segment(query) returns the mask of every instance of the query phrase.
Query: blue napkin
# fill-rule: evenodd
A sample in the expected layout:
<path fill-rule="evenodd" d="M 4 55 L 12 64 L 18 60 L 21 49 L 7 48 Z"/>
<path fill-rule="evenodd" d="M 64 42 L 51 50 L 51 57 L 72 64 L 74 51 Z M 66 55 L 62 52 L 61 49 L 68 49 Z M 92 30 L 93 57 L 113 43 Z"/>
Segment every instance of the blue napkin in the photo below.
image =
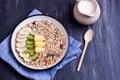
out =
<path fill-rule="evenodd" d="M 58 70 L 60 69 L 65 65 L 79 56 L 81 52 L 81 49 L 79 48 L 81 44 L 80 42 L 69 36 L 70 40 L 69 47 L 67 54 L 65 57 L 60 63 L 53 67 L 49 69 L 43 70 L 38 70 L 40 71 L 30 69 L 24 66 L 17 61 L 14 56 L 12 52 L 10 43 L 11 39 L 11 35 L 9 35 L 2 43 L 1 41 L 0 48 L 0 58 L 4 61 L 11 65 L 17 72 L 26 77 L 30 79 L 37 80 L 53 80 L 54 77 L 57 71 Z M 37 10 L 36 9 L 32 11 L 29 15 L 29 16 L 37 14 L 42 14 Z"/>

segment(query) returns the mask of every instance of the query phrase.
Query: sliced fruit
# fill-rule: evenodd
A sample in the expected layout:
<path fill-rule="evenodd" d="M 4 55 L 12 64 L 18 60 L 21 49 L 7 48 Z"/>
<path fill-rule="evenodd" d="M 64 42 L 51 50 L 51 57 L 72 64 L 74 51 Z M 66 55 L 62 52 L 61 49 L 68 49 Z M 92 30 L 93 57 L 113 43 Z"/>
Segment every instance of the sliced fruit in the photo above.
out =
<path fill-rule="evenodd" d="M 27 38 L 29 40 L 34 40 L 34 36 L 30 35 L 28 35 Z"/>
<path fill-rule="evenodd" d="M 37 59 L 37 54 L 34 54 L 29 57 L 30 60 L 33 60 Z"/>
<path fill-rule="evenodd" d="M 34 40 L 35 41 L 44 41 L 45 39 L 42 35 L 36 34 L 35 33 Z"/>
<path fill-rule="evenodd" d="M 25 47 L 26 45 L 25 41 L 23 42 L 17 42 L 16 45 L 18 47 Z"/>
<path fill-rule="evenodd" d="M 41 52 L 45 51 L 45 48 L 39 47 L 35 47 L 35 52 L 38 53 L 36 52 Z"/>
<path fill-rule="evenodd" d="M 28 31 L 26 32 L 31 32 L 33 30 L 30 28 L 24 28 Z"/>
<path fill-rule="evenodd" d="M 35 46 L 40 47 L 42 47 L 46 45 L 46 43 L 45 42 L 37 41 L 35 42 Z"/>
<path fill-rule="evenodd" d="M 26 59 L 26 56 L 24 59 L 23 57 L 24 61 L 29 62 L 31 61 L 28 56 Z"/>
<path fill-rule="evenodd" d="M 36 53 L 34 52 L 35 53 L 31 53 L 28 55 L 32 55 Z"/>
<path fill-rule="evenodd" d="M 28 49 L 24 51 L 26 54 L 34 53 L 36 51 Z"/>
<path fill-rule="evenodd" d="M 20 30 L 19 33 L 21 35 L 28 35 L 30 33 L 25 30 Z"/>
<path fill-rule="evenodd" d="M 24 52 L 26 49 L 26 47 L 20 47 L 22 48 L 19 47 L 15 49 L 19 52 Z"/>
<path fill-rule="evenodd" d="M 26 38 L 16 38 L 16 41 L 21 42 L 26 41 L 28 39 Z"/>
<path fill-rule="evenodd" d="M 19 56 L 24 57 L 22 58 L 29 57 L 29 54 L 21 53 L 19 53 Z"/>
<path fill-rule="evenodd" d="M 22 35 L 18 34 L 17 37 L 20 38 L 25 38 L 29 35 Z"/>
<path fill-rule="evenodd" d="M 34 45 L 27 45 L 25 46 L 29 49 L 34 49 Z"/>
<path fill-rule="evenodd" d="M 29 45 L 34 45 L 34 41 L 28 41 L 27 39 L 26 44 Z"/>

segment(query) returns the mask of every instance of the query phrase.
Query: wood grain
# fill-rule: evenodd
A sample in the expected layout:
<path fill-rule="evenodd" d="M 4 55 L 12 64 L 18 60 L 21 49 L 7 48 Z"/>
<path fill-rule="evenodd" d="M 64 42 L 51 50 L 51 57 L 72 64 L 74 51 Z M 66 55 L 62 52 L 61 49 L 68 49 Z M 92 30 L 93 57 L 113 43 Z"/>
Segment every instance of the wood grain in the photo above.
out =
<path fill-rule="evenodd" d="M 73 8 L 76 1 L 77 0 L 0 0 L 0 42 L 4 39 L 13 31 L 17 24 L 21 21 L 35 8 L 36 8 L 42 12 L 52 16 L 56 18 L 63 23 L 63 24 L 67 30 L 68 33 L 76 39 L 82 42 L 82 47 L 80 48 L 83 48 L 84 41 L 83 40 L 83 36 L 86 31 L 90 26 L 93 30 L 95 35 L 93 40 L 88 47 L 86 53 L 80 72 L 76 72 L 76 69 L 79 59 L 77 59 L 71 62 L 58 71 L 54 79 L 55 80 L 119 80 L 120 78 L 120 52 L 120 47 L 119 49 L 120 43 L 120 8 L 120 0 L 98 0 L 99 3 L 102 11 L 100 19 L 94 24 L 89 26 L 84 26 L 76 22 L 76 21 L 73 16 Z M 1 60 L 0 61 L 0 79 L 5 80 L 26 80 L 26 78 L 20 75 L 7 64 Z"/>

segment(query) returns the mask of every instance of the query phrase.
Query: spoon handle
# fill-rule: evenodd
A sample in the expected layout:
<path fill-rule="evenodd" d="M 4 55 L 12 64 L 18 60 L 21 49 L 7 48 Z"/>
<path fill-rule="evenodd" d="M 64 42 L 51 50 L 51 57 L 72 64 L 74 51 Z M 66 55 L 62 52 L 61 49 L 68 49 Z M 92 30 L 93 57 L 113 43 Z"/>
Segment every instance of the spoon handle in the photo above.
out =
<path fill-rule="evenodd" d="M 79 72 L 83 61 L 84 57 L 88 44 L 87 40 L 86 42 L 85 40 L 85 45 L 80 59 L 77 69 L 78 73 Z"/>

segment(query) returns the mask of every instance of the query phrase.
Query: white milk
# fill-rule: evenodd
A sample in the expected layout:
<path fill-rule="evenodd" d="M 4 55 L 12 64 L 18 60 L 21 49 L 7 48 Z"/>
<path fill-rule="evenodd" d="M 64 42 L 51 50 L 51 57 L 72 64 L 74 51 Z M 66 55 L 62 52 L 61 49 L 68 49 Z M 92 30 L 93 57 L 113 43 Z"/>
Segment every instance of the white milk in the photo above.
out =
<path fill-rule="evenodd" d="M 78 7 L 79 12 L 80 12 L 87 15 L 92 15 L 93 12 L 94 14 L 95 7 L 93 3 L 91 1 L 87 0 L 84 0 L 79 2 Z"/>

